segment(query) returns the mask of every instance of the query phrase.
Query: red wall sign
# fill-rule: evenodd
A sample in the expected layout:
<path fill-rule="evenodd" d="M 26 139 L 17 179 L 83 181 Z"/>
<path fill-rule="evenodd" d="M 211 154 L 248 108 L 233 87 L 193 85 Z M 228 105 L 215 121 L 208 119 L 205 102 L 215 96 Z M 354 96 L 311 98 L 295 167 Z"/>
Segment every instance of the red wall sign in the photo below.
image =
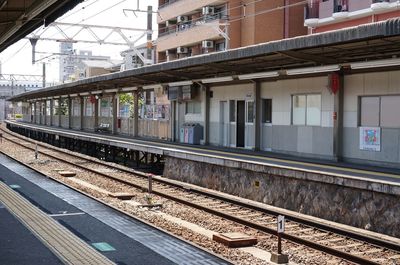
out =
<path fill-rule="evenodd" d="M 336 94 L 338 90 L 339 92 L 340 86 L 340 78 L 339 74 L 335 73 L 331 73 L 329 78 L 331 79 L 329 81 L 330 85 L 330 89 L 333 94 Z"/>
<path fill-rule="evenodd" d="M 94 95 L 91 95 L 90 97 L 90 101 L 93 105 L 96 101 L 96 99 Z"/>

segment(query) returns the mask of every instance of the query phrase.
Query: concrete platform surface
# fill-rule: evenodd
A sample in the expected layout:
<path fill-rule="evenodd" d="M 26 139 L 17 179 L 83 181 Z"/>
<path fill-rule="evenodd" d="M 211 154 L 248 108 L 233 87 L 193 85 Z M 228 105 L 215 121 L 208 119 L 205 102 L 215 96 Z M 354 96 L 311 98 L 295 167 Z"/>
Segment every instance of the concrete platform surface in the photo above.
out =
<path fill-rule="evenodd" d="M 159 265 L 170 264 L 229 264 L 225 261 L 189 244 L 126 216 L 100 203 L 45 177 L 2 155 L 0 155 L 0 180 L 56 221 L 116 264 L 155 264 Z M 29 230 L 10 214 L 4 206 L 0 203 L 0 264 L 61 264 L 60 260 L 33 235 Z"/>

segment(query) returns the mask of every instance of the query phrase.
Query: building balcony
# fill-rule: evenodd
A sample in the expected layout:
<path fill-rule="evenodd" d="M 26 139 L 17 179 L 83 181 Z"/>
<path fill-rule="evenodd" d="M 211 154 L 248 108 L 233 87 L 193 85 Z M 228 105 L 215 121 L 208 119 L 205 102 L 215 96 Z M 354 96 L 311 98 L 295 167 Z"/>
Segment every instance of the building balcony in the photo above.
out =
<path fill-rule="evenodd" d="M 169 20 L 176 20 L 177 16 L 184 15 L 188 15 L 196 13 L 200 10 L 205 6 L 213 6 L 222 4 L 227 2 L 229 0 L 200 0 L 202 1 L 196 0 L 166 0 L 163 4 L 159 6 L 158 12 L 159 14 L 157 20 L 157 24 L 164 23 Z"/>
<path fill-rule="evenodd" d="M 373 0 L 371 5 L 371 9 L 377 11 L 384 10 L 390 8 L 390 1 L 388 0 Z"/>
<path fill-rule="evenodd" d="M 157 41 L 157 51 L 159 52 L 166 51 L 171 49 L 175 49 L 180 46 L 187 47 L 203 41 L 204 40 L 214 40 L 223 38 L 220 34 L 224 34 L 223 30 L 225 20 L 215 19 L 207 22 L 203 21 L 199 21 L 192 23 L 177 25 L 174 27 L 169 27 L 167 31 L 160 33 L 159 37 Z"/>
<path fill-rule="evenodd" d="M 319 9 L 320 7 L 319 2 L 320 4 L 319 0 L 312 0 L 308 2 L 308 3 L 305 7 L 304 14 L 305 12 L 305 25 L 312 27 L 317 25 L 318 24 L 319 16 Z"/>
<path fill-rule="evenodd" d="M 349 0 L 335 0 L 334 2 L 333 11 L 333 15 L 332 13 L 333 18 L 338 19 L 343 19 L 348 17 L 349 11 Z"/>
<path fill-rule="evenodd" d="M 309 0 L 307 5 L 305 8 L 305 21 L 304 26 L 313 27 L 335 23 L 338 21 L 349 19 L 357 19 L 371 15 L 384 13 L 393 10 L 398 10 L 398 4 L 397 0 L 362 0 L 364 1 L 356 0 Z"/>

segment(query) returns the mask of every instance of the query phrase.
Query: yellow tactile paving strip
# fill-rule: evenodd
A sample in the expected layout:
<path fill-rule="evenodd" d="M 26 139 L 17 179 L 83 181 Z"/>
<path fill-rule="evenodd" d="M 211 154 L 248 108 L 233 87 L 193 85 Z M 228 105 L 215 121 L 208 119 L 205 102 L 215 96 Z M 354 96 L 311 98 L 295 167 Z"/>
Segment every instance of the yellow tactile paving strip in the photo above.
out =
<path fill-rule="evenodd" d="M 53 219 L 37 208 L 24 198 L 2 182 L 0 182 L 0 200 L 8 210 L 12 213 L 33 233 L 56 255 L 66 264 L 80 264 L 84 265 L 89 264 L 97 265 L 106 264 L 114 264 L 114 263 L 98 252 Z"/>

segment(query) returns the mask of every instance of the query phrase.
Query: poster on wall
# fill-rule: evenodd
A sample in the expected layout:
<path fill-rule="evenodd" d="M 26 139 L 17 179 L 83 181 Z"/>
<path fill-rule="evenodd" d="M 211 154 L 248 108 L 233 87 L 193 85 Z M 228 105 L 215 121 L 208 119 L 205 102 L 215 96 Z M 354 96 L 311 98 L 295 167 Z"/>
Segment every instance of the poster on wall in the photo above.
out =
<path fill-rule="evenodd" d="M 381 149 L 381 128 L 377 127 L 360 127 L 360 150 L 377 151 L 378 153 Z"/>

